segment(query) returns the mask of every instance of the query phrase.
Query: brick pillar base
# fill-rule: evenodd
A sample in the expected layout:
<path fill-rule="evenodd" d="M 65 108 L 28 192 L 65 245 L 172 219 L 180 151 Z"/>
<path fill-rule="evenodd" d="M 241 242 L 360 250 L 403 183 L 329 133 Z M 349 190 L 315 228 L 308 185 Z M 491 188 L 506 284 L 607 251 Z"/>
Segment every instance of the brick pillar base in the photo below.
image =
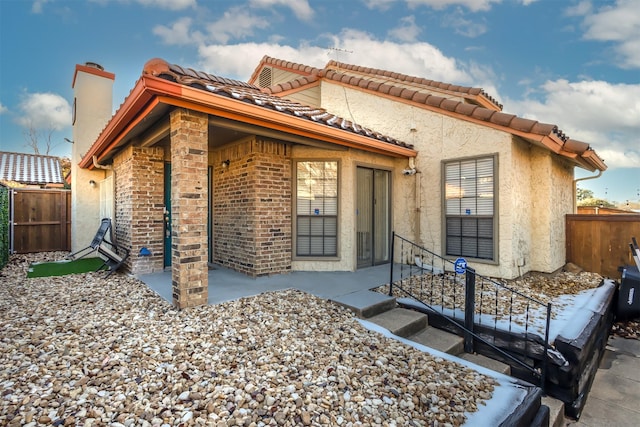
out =
<path fill-rule="evenodd" d="M 171 153 L 172 173 L 171 182 L 172 190 L 171 197 L 172 239 L 172 272 L 173 302 L 176 307 L 183 308 L 208 304 L 208 278 L 207 209 L 208 191 L 207 180 L 208 158 L 208 118 L 206 114 L 178 108 L 171 113 Z"/>

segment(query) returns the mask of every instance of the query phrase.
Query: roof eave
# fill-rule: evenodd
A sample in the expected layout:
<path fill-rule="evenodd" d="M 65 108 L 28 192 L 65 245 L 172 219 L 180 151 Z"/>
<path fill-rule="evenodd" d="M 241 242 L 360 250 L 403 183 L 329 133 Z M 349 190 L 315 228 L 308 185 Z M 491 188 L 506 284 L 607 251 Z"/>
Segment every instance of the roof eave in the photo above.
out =
<path fill-rule="evenodd" d="M 223 97 L 198 89 L 189 87 L 150 75 L 143 75 L 121 107 L 112 118 L 80 162 L 80 167 L 92 169 L 94 165 L 94 156 L 98 161 L 110 152 L 134 125 L 140 122 L 159 103 L 187 108 L 198 111 L 298 135 L 344 146 L 399 157 L 415 157 L 418 153 L 410 148 L 397 145 L 349 132 L 305 119 L 284 114 L 238 100 Z"/>

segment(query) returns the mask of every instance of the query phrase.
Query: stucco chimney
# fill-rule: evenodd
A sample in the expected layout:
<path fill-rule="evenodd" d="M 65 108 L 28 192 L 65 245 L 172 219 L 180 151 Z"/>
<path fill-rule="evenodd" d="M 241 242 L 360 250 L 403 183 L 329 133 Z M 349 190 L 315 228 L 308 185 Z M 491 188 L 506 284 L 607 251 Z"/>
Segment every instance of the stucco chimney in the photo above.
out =
<path fill-rule="evenodd" d="M 115 78 L 115 74 L 105 71 L 102 66 L 94 62 L 87 62 L 82 65 L 76 64 L 72 85 L 74 92 L 72 116 L 73 140 L 71 161 L 72 219 L 72 251 L 81 249 L 89 244 L 100 224 L 100 190 L 98 186 L 89 182 L 100 183 L 105 177 L 105 170 L 95 170 L 79 169 L 78 164 L 82 157 L 90 148 L 112 116 L 113 106 L 113 85 Z"/>

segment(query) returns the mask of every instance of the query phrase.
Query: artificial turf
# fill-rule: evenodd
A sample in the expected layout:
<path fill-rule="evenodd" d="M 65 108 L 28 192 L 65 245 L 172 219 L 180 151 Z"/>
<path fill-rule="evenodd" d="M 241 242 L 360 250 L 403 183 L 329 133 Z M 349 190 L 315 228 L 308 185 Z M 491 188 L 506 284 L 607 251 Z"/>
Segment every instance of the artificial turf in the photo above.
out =
<path fill-rule="evenodd" d="M 75 260 L 63 260 L 51 262 L 39 263 L 34 263 L 30 265 L 27 275 L 27 278 L 59 276 L 71 274 L 83 273 L 95 271 L 103 265 L 103 259 L 93 257 L 91 258 L 83 258 Z"/>

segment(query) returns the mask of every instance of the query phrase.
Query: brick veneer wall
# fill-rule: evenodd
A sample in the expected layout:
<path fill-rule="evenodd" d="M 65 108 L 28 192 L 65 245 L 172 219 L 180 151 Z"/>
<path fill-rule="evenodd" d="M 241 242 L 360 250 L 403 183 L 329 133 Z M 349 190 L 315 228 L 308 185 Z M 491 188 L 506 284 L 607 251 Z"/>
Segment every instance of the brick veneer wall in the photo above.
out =
<path fill-rule="evenodd" d="M 142 274 L 163 270 L 163 165 L 164 149 L 160 147 L 147 148 L 135 147 L 129 147 L 114 158 L 113 168 L 115 176 L 115 215 L 114 226 L 117 243 L 132 251 L 126 263 L 126 268 L 134 274 Z M 141 247 L 147 247 L 153 254 L 149 257 L 138 257 L 139 252 Z"/>
<path fill-rule="evenodd" d="M 251 138 L 224 148 L 214 154 L 214 257 L 216 262 L 254 277 L 287 272 L 291 270 L 291 202 L 292 192 L 290 147 L 282 142 Z M 220 166 L 224 160 L 229 160 L 228 168 Z"/>
<path fill-rule="evenodd" d="M 171 112 L 171 170 L 172 263 L 173 303 L 179 308 L 203 305 L 207 303 L 208 295 L 208 247 L 207 236 L 208 188 L 207 176 L 208 170 L 208 115 L 180 108 Z"/>

